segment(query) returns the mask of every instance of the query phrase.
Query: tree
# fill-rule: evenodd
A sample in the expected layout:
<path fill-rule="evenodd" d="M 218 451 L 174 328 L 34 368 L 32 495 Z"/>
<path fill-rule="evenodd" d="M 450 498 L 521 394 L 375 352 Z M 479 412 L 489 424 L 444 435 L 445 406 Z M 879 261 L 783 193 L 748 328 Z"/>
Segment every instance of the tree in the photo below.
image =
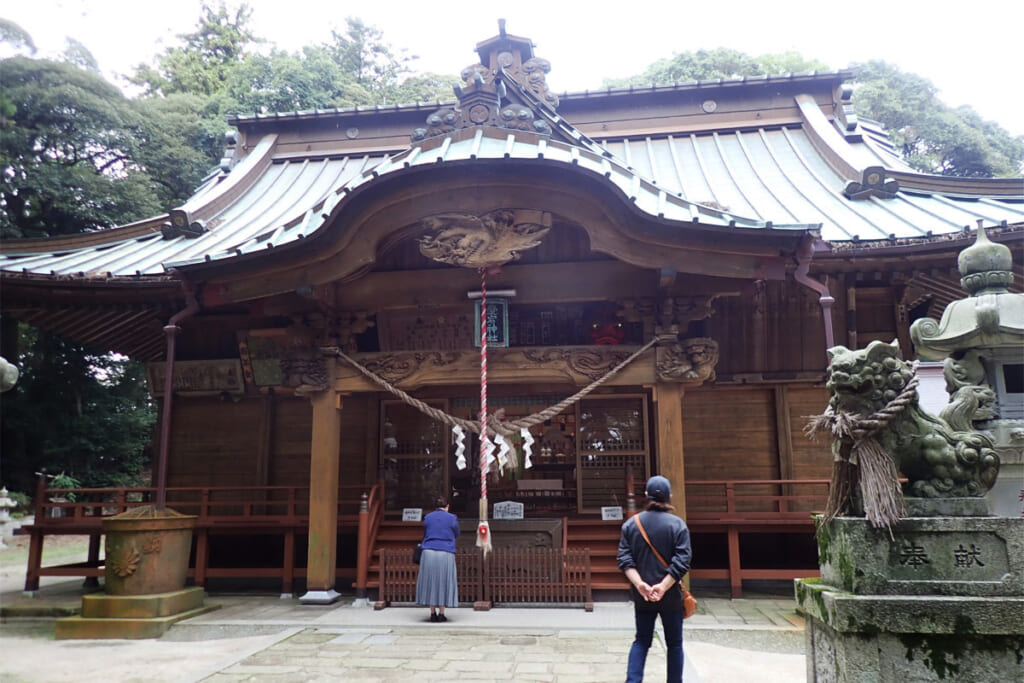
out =
<path fill-rule="evenodd" d="M 894 65 L 878 60 L 852 65 L 856 70 L 854 105 L 859 115 L 878 121 L 885 126 L 893 143 L 901 150 L 906 161 L 922 172 L 959 176 L 981 177 L 1018 175 L 1024 162 L 1024 136 L 1013 137 L 996 123 L 984 120 L 969 106 L 951 108 L 939 99 L 938 90 L 931 81 L 915 74 L 904 72 Z"/>
<path fill-rule="evenodd" d="M 5 485 L 15 490 L 33 491 L 33 473 L 43 466 L 52 472 L 64 472 L 88 487 L 140 485 L 142 473 L 149 463 L 148 447 L 156 419 L 156 410 L 146 388 L 143 365 L 111 354 L 94 354 L 80 346 L 20 324 L 21 348 L 18 363 L 21 375 L 14 389 L 0 395 L 0 407 L 4 444 L 1 478 Z"/>
<path fill-rule="evenodd" d="M 373 103 L 373 95 L 349 74 L 345 73 L 328 49 L 322 46 L 311 46 L 296 54 L 275 50 L 268 55 L 251 55 L 236 67 L 227 79 L 224 91 L 231 109 L 236 113 L 296 111 L 340 107 L 366 106 Z"/>
<path fill-rule="evenodd" d="M 136 161 L 141 121 L 121 92 L 97 74 L 66 63 L 15 57 L 0 62 L 0 88 L 6 101 L 0 124 L 0 161 L 6 170 L 0 177 L 0 237 L 36 237 L 69 234 L 113 226 L 160 212 L 151 179 Z"/>
<path fill-rule="evenodd" d="M 158 193 L 141 162 L 143 121 L 131 102 L 96 72 L 94 59 L 81 44 L 70 41 L 61 62 L 15 57 L 0 62 L 0 188 L 0 234 L 3 238 L 56 236 L 100 229 L 159 212 Z M 142 365 L 109 355 L 97 355 L 41 330 L 17 324 L 5 317 L 0 320 L 0 354 L 17 364 L 22 374 L 14 389 L 0 396 L 0 438 L 3 444 L 0 478 L 9 487 L 31 492 L 33 473 L 42 466 L 74 476 L 85 484 L 103 485 L 134 480 L 148 461 L 145 450 L 156 415 L 141 378 Z M 31 45 L 31 38 L 7 31 L 23 49 Z"/>
<path fill-rule="evenodd" d="M 396 54 L 391 47 L 384 41 L 382 32 L 375 27 L 367 25 L 360 19 L 349 16 L 346 20 L 347 30 L 342 34 L 332 30 L 332 42 L 328 44 L 327 48 L 342 71 L 370 93 L 375 103 L 382 104 L 393 103 L 388 97 L 398 86 L 403 76 L 412 72 L 410 64 L 416 57 Z"/>
<path fill-rule="evenodd" d="M 223 152 L 225 134 L 229 128 L 224 117 L 221 100 L 182 93 L 160 97 L 140 98 L 131 102 L 139 117 L 137 161 L 148 172 L 160 206 L 166 210 L 182 203 L 192 195 L 203 179 L 217 163 Z"/>
<path fill-rule="evenodd" d="M 931 81 L 915 74 L 907 73 L 882 60 L 850 65 L 856 74 L 853 84 L 855 89 L 854 104 L 859 115 L 882 123 L 907 163 L 922 172 L 946 175 L 981 177 L 1020 175 L 1024 159 L 1024 136 L 1013 136 L 995 122 L 985 121 L 969 106 L 951 108 L 939 99 L 937 89 Z M 735 49 L 717 48 L 680 53 L 653 63 L 641 74 L 623 79 L 606 79 L 605 87 L 690 82 L 709 79 L 744 77 L 829 70 L 823 62 L 805 58 L 794 52 L 753 57 Z"/>
<path fill-rule="evenodd" d="M 809 60 L 794 52 L 754 57 L 732 48 L 717 48 L 710 50 L 703 49 L 695 52 L 676 53 L 672 57 L 659 60 L 653 63 L 640 75 L 619 79 L 604 79 L 605 87 L 625 87 L 631 85 L 682 83 L 713 79 L 728 79 L 820 70 L 828 70 L 827 65 L 817 60 Z"/>
<path fill-rule="evenodd" d="M 244 2 L 232 11 L 221 0 L 215 8 L 208 2 L 203 3 L 196 31 L 181 36 L 185 46 L 170 48 L 156 58 L 156 65 L 139 65 L 129 81 L 143 87 L 147 95 L 166 95 L 177 93 L 211 96 L 222 92 L 232 70 L 244 60 L 250 49 L 257 41 L 249 26 L 252 10 Z"/>

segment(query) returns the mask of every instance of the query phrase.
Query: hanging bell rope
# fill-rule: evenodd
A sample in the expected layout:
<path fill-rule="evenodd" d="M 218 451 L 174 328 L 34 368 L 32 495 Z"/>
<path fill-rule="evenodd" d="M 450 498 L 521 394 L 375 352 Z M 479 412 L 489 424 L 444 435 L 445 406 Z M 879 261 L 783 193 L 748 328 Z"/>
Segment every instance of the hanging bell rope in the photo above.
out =
<path fill-rule="evenodd" d="M 487 353 L 488 343 L 486 281 L 486 268 L 480 268 L 479 272 L 481 280 L 480 329 L 480 483 L 479 519 L 477 529 L 476 546 L 481 548 L 485 557 L 492 550 L 491 537 L 487 515 L 488 506 L 487 477 L 493 445 L 489 439 L 487 423 L 488 416 L 487 399 Z"/>

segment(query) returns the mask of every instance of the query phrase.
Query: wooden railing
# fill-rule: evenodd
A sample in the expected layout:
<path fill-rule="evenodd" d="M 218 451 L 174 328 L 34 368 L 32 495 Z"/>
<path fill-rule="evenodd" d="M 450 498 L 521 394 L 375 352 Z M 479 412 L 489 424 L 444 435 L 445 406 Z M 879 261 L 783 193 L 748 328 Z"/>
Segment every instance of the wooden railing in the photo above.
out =
<path fill-rule="evenodd" d="M 589 549 L 536 548 L 511 546 L 495 549 L 486 556 L 477 548 L 458 548 L 456 552 L 456 568 L 460 603 L 473 603 L 476 609 L 488 609 L 494 605 L 578 605 L 589 611 L 593 610 L 590 556 Z M 381 609 L 392 604 L 411 604 L 416 602 L 417 567 L 413 563 L 410 549 L 389 548 L 381 551 L 379 573 L 380 598 L 374 608 Z"/>
<path fill-rule="evenodd" d="M 295 539 L 308 533 L 309 487 L 285 486 L 255 487 L 172 487 L 167 490 L 168 505 L 179 512 L 197 515 L 196 554 L 191 575 L 197 585 L 205 585 L 207 578 L 280 578 L 283 593 L 290 593 L 294 579 L 305 577 L 305 569 L 295 564 Z M 830 481 L 822 479 L 788 480 L 752 480 L 687 481 L 686 486 L 686 518 L 693 532 L 726 534 L 728 545 L 728 567 L 695 567 L 695 578 L 728 579 L 734 596 L 741 596 L 741 580 L 791 578 L 797 571 L 803 576 L 813 575 L 817 567 L 794 570 L 743 568 L 740 562 L 740 535 L 767 533 L 813 534 L 812 512 L 824 509 Z M 150 502 L 155 496 L 154 488 L 92 489 L 47 489 L 44 482 L 36 492 L 36 521 L 20 531 L 31 536 L 25 590 L 37 591 L 40 576 L 103 576 L 100 558 L 101 519 Z M 346 529 L 357 533 L 355 567 L 338 567 L 338 577 L 352 580 L 358 596 L 365 597 L 386 499 L 382 481 L 375 485 L 340 486 L 338 509 L 339 531 Z M 210 535 L 265 534 L 281 537 L 283 562 L 281 567 L 219 567 L 209 565 Z M 79 534 L 91 536 L 87 562 L 51 567 L 41 567 L 42 546 L 46 535 Z M 614 567 L 605 568 L 609 558 L 596 556 L 598 584 L 621 576 Z M 571 552 L 569 526 L 573 518 L 564 518 L 562 551 Z M 475 570 L 467 565 L 468 577 Z"/>
<path fill-rule="evenodd" d="M 690 574 L 695 578 L 724 579 L 729 582 L 732 598 L 742 597 L 742 580 L 788 580 L 799 577 L 817 576 L 819 572 L 817 565 L 798 568 L 743 568 L 741 561 L 741 534 L 764 534 L 768 533 L 813 534 L 815 529 L 813 514 L 824 509 L 829 494 L 830 480 L 821 479 L 787 480 L 770 480 L 686 481 L 686 519 L 691 531 L 697 533 L 724 533 L 727 541 L 728 567 L 695 567 Z"/>
<path fill-rule="evenodd" d="M 719 519 L 724 520 L 737 519 L 751 522 L 761 519 L 775 523 L 794 520 L 804 523 L 810 523 L 810 513 L 823 510 L 828 498 L 830 483 L 828 479 L 775 479 L 771 480 L 748 480 L 686 481 L 686 501 L 687 519 L 714 520 Z"/>
<path fill-rule="evenodd" d="M 295 564 L 295 536 L 307 534 L 309 519 L 309 488 L 294 486 L 241 486 L 237 487 L 168 487 L 166 504 L 177 512 L 196 516 L 194 564 L 189 573 L 197 585 L 204 586 L 208 578 L 276 578 L 282 580 L 282 593 L 291 593 L 294 580 L 305 576 L 305 569 Z M 41 576 L 82 576 L 94 581 L 104 573 L 99 553 L 103 519 L 152 502 L 156 489 L 149 487 L 106 489 L 92 488 L 52 489 L 42 482 L 37 486 L 34 523 L 21 527 L 18 532 L 30 536 L 25 591 L 37 591 Z M 365 592 L 371 552 L 382 515 L 382 484 L 372 485 L 347 485 L 339 487 L 338 509 L 339 531 L 347 528 L 357 531 L 359 542 L 355 571 L 350 567 L 338 567 L 337 576 L 355 580 L 357 591 Z M 281 567 L 218 567 L 210 565 L 210 535 L 264 534 L 282 537 Z M 47 535 L 89 535 L 88 559 L 84 562 L 42 567 L 42 549 Z"/>

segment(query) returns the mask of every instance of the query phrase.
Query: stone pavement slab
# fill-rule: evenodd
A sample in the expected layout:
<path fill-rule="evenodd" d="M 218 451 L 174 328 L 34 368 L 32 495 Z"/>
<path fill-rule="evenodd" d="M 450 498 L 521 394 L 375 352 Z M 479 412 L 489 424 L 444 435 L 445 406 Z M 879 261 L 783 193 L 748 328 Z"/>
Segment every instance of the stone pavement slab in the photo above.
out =
<path fill-rule="evenodd" d="M 0 681 L 157 681 L 178 682 L 261 681 L 278 683 L 292 681 L 526 681 L 581 682 L 622 681 L 633 633 L 632 608 L 628 602 L 598 602 L 591 614 L 579 608 L 532 608 L 498 607 L 484 613 L 467 608 L 448 610 L 449 622 L 430 624 L 424 608 L 394 607 L 378 611 L 349 599 L 332 605 L 301 605 L 295 598 L 245 594 L 212 594 L 206 599 L 222 609 L 176 624 L 160 639 L 145 641 L 54 641 L 45 621 L 9 619 L 0 628 Z M 684 643 L 687 683 L 779 682 L 804 680 L 803 627 L 792 600 L 773 598 L 738 600 L 702 598 L 699 613 L 685 622 Z M 658 636 L 648 658 L 648 680 L 661 680 L 665 665 L 664 641 Z"/>

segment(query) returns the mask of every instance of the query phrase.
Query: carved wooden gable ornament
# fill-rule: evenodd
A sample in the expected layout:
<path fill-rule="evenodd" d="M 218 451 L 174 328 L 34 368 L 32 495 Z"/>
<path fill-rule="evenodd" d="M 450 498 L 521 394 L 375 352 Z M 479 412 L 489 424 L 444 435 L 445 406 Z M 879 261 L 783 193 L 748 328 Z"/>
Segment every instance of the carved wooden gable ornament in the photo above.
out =
<path fill-rule="evenodd" d="M 481 216 L 467 214 L 451 213 L 430 216 L 420 221 L 425 234 L 419 241 L 421 254 L 439 262 L 470 268 L 489 268 L 499 266 L 519 259 L 522 252 L 538 246 L 551 227 L 551 215 L 545 211 L 500 209 Z"/>
<path fill-rule="evenodd" d="M 410 138 L 415 142 L 474 126 L 491 126 L 551 136 L 553 129 L 541 107 L 548 107 L 552 113 L 558 104 L 558 98 L 548 89 L 545 76 L 552 68 L 547 60 L 533 56 L 531 40 L 506 34 L 503 20 L 499 20 L 499 36 L 478 44 L 477 49 L 482 62 L 464 68 L 460 75 L 464 83 L 453 86 L 459 103 L 455 106 L 441 108 L 427 117 L 426 126 L 415 128 Z"/>

